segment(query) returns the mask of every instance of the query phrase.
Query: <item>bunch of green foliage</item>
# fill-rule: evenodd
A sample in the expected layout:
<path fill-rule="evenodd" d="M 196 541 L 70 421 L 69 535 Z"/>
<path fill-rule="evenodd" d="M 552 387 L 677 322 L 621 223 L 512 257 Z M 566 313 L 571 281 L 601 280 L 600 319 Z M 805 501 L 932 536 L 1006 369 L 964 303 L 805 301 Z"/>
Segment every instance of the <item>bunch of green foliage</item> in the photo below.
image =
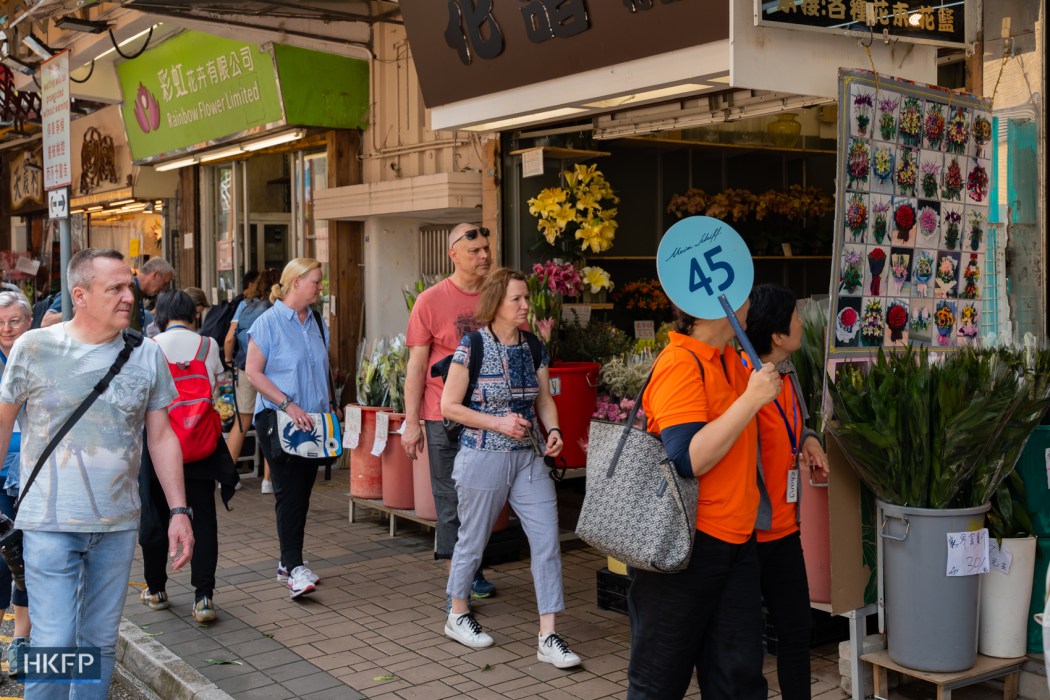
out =
<path fill-rule="evenodd" d="M 581 325 L 578 318 L 574 316 L 571 322 L 562 323 L 558 345 L 559 351 L 558 359 L 566 361 L 591 361 L 603 364 L 612 358 L 622 355 L 633 349 L 634 341 L 626 333 L 609 322 L 593 320 L 586 326 Z"/>
<path fill-rule="evenodd" d="M 831 299 L 811 299 L 804 304 L 799 312 L 803 323 L 801 348 L 793 354 L 792 359 L 807 407 L 810 418 L 810 427 L 819 432 L 823 432 L 823 411 L 822 411 L 826 357 L 826 337 Z"/>

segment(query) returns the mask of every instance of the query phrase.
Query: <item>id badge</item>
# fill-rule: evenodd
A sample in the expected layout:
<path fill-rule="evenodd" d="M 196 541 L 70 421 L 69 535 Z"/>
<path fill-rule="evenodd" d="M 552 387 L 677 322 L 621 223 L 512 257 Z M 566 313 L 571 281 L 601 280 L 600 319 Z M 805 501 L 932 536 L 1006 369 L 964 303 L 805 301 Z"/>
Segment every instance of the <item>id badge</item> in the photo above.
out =
<path fill-rule="evenodd" d="M 799 470 L 796 468 L 788 471 L 786 501 L 789 503 L 796 503 L 798 500 L 799 478 Z"/>

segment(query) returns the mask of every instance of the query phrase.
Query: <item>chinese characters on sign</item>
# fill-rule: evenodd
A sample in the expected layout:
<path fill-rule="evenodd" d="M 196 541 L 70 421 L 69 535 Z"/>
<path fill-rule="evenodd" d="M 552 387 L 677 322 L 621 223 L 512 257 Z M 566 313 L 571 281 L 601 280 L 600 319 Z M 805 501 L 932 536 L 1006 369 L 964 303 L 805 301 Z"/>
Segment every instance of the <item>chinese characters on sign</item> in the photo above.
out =
<path fill-rule="evenodd" d="M 869 10 L 873 23 L 870 30 L 880 34 L 885 30 L 893 37 L 930 40 L 945 43 L 961 44 L 965 42 L 965 3 L 961 2 L 948 6 L 923 0 L 915 2 L 892 2 L 884 0 L 781 0 L 773 3 L 756 0 L 757 23 L 761 25 L 840 32 L 844 30 L 869 33 Z"/>
<path fill-rule="evenodd" d="M 48 190 L 71 185 L 72 179 L 69 138 L 70 110 L 69 71 L 68 52 L 62 52 L 42 64 L 41 76 L 44 188 Z"/>
<path fill-rule="evenodd" d="M 980 530 L 961 532 L 947 533 L 947 553 L 946 576 L 950 577 L 975 575 L 989 572 L 989 545 L 988 530 L 985 528 Z"/>
<path fill-rule="evenodd" d="M 157 75 L 160 83 L 163 101 L 168 103 L 174 98 L 179 98 L 196 93 L 209 86 L 213 86 L 255 71 L 251 46 L 243 46 L 238 50 L 220 55 L 196 65 L 185 66 L 181 63 L 159 68 Z"/>
<path fill-rule="evenodd" d="M 41 151 L 39 147 L 34 150 L 24 150 L 8 161 L 10 165 L 9 176 L 11 209 L 17 211 L 26 208 L 35 208 L 41 206 L 43 202 L 42 173 L 42 162 Z"/>

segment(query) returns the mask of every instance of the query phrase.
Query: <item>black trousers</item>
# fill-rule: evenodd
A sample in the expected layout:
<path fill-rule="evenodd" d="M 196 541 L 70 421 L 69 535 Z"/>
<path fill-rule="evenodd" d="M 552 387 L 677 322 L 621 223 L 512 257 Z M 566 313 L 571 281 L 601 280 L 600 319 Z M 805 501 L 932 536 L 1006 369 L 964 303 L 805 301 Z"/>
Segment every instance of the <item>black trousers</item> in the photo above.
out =
<path fill-rule="evenodd" d="M 754 537 L 744 544 L 734 545 L 697 531 L 689 567 L 680 573 L 666 574 L 632 570 L 628 599 L 631 630 L 631 656 L 628 671 L 628 699 L 679 699 L 685 695 L 694 668 L 704 700 L 764 700 L 767 696 L 767 685 L 763 675 L 762 623 L 758 561 Z"/>
<path fill-rule="evenodd" d="M 807 700 L 811 699 L 810 648 L 812 621 L 807 578 L 799 532 L 777 540 L 757 544 L 761 571 L 761 583 L 762 595 L 776 633 L 777 645 L 777 672 L 783 700 Z"/>
<path fill-rule="evenodd" d="M 195 600 L 214 594 L 216 569 L 218 556 L 218 543 L 214 480 L 185 479 L 187 505 L 193 509 L 192 529 L 194 538 L 194 545 L 191 561 L 191 584 L 195 589 Z M 152 593 L 165 590 L 167 580 L 169 507 L 160 484 L 151 471 L 140 479 L 140 492 L 142 507 L 139 534 L 139 542 L 142 550 L 145 580 Z"/>
<path fill-rule="evenodd" d="M 259 442 L 262 451 L 269 463 L 275 498 L 275 517 L 280 549 L 280 562 L 289 571 L 303 564 L 303 545 L 312 489 L 316 480 L 318 469 L 317 463 L 306 462 L 290 457 L 280 449 L 274 437 L 276 433 L 276 414 L 273 410 L 267 409 L 255 415 L 256 434 L 262 436 Z"/>

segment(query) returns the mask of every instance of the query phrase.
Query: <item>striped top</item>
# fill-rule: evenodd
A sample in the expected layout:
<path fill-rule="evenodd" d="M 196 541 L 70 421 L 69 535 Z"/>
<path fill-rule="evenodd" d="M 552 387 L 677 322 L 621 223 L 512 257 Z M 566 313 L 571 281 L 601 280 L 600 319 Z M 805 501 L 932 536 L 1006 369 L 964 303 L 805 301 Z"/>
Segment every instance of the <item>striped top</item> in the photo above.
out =
<path fill-rule="evenodd" d="M 322 334 L 311 309 L 304 322 L 300 321 L 297 313 L 278 299 L 274 305 L 255 320 L 248 333 L 250 340 L 254 342 L 265 357 L 264 374 L 280 390 L 306 412 L 316 413 L 329 411 L 327 326 Z M 267 408 L 276 410 L 277 406 L 259 393 L 256 401 L 255 414 Z"/>

